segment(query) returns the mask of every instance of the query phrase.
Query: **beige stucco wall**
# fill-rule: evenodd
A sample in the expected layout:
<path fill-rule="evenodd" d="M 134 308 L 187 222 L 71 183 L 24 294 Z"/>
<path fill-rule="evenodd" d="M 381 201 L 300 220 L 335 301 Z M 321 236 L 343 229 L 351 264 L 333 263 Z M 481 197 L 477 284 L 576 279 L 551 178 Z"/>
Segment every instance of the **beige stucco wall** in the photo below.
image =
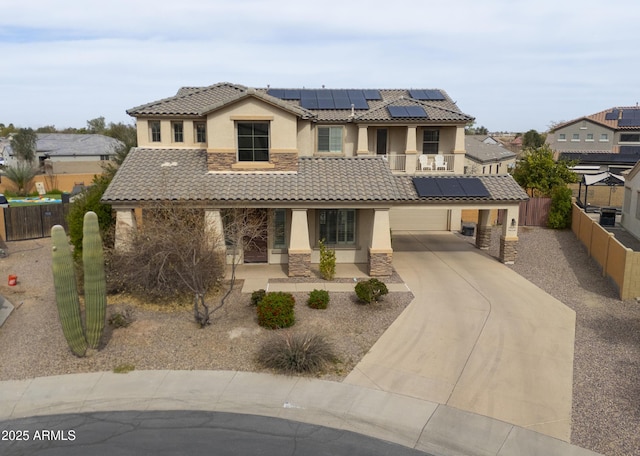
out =
<path fill-rule="evenodd" d="M 35 192 L 35 182 L 41 182 L 45 186 L 45 190 L 48 191 L 56 189 L 66 192 L 71 192 L 75 184 L 82 183 L 87 186 L 91 184 L 95 176 L 102 173 L 84 173 L 82 174 L 63 174 L 50 176 L 42 174 L 36 176 L 34 180 L 34 185 L 33 189 Z M 3 177 L 0 183 L 0 193 L 4 193 L 7 189 L 10 190 L 15 191 L 14 183 L 5 177 Z"/>
<path fill-rule="evenodd" d="M 138 117 L 136 121 L 138 147 L 161 148 L 201 148 L 206 147 L 206 143 L 199 143 L 195 142 L 195 122 L 205 122 L 207 118 L 197 119 L 169 118 L 156 118 Z M 161 127 L 161 142 L 152 142 L 149 127 L 149 121 L 160 121 Z M 183 142 L 173 142 L 174 137 L 172 127 L 173 122 L 183 122 Z M 209 137 L 207 131 L 207 139 Z"/>
<path fill-rule="evenodd" d="M 270 151 L 275 152 L 282 151 L 297 152 L 297 140 L 298 136 L 297 117 L 293 114 L 254 98 L 249 97 L 238 102 L 222 108 L 208 115 L 207 121 L 208 151 L 213 152 L 233 152 L 237 151 L 236 128 L 236 121 L 268 121 L 270 125 Z"/>

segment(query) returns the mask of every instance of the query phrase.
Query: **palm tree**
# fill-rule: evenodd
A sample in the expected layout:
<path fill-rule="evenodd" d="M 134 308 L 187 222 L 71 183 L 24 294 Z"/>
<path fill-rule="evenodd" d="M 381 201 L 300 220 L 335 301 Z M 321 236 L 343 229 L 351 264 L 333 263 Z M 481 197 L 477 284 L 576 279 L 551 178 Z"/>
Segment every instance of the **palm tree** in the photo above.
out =
<path fill-rule="evenodd" d="M 17 194 L 20 196 L 27 196 L 32 188 L 35 176 L 38 174 L 38 170 L 32 167 L 31 163 L 20 160 L 15 165 L 7 166 L 5 169 L 5 176 L 14 183 L 17 188 Z"/>

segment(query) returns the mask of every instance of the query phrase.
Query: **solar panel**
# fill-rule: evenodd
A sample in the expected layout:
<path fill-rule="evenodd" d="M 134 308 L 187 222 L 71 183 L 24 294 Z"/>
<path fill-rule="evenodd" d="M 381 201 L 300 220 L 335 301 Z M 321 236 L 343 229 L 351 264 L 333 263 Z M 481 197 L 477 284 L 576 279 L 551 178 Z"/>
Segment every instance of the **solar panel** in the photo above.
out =
<path fill-rule="evenodd" d="M 605 114 L 605 120 L 617 120 L 619 116 L 619 110 L 616 109 L 611 112 Z"/>
<path fill-rule="evenodd" d="M 412 180 L 417 193 L 419 197 L 435 197 L 442 196 L 442 193 L 434 178 L 413 178 Z"/>
<path fill-rule="evenodd" d="M 402 118 L 409 117 L 409 115 L 405 106 L 387 106 L 387 109 L 389 113 L 392 118 Z"/>
<path fill-rule="evenodd" d="M 370 89 L 366 89 L 361 91 L 363 95 L 366 100 L 381 100 L 382 98 L 380 93 L 378 90 Z"/>
<path fill-rule="evenodd" d="M 318 97 L 317 104 L 318 102 L 318 109 L 333 109 L 336 107 L 335 106 L 333 98 L 322 98 Z"/>
<path fill-rule="evenodd" d="M 267 89 L 267 94 L 274 97 L 278 98 L 283 99 L 285 91 L 283 90 L 285 89 L 269 89 L 268 91 Z"/>
<path fill-rule="evenodd" d="M 489 197 L 490 195 L 488 191 L 480 179 L 476 178 L 457 178 L 459 183 L 468 197 Z"/>
<path fill-rule="evenodd" d="M 445 100 L 445 98 L 443 94 L 438 90 L 425 90 L 425 95 L 430 98 L 427 99 L 432 100 Z"/>
<path fill-rule="evenodd" d="M 316 97 L 306 96 L 307 97 L 302 97 L 300 101 L 300 105 L 304 108 L 309 109 L 318 109 L 318 101 Z"/>
<path fill-rule="evenodd" d="M 618 126 L 621 127 L 640 127 L 640 118 L 634 118 L 631 117 L 627 118 L 623 118 L 618 121 Z"/>
<path fill-rule="evenodd" d="M 419 100 L 446 100 L 442 93 L 438 90 L 433 89 L 429 90 L 413 89 L 408 92 L 412 98 Z"/>
<path fill-rule="evenodd" d="M 409 116 L 409 117 L 413 117 L 426 118 L 428 117 L 423 107 L 419 106 L 407 106 L 406 109 Z"/>
<path fill-rule="evenodd" d="M 281 99 L 290 100 L 299 100 L 300 98 L 300 90 L 292 89 L 285 89 L 284 91 L 284 95 Z"/>
<path fill-rule="evenodd" d="M 427 100 L 426 95 L 424 90 L 413 89 L 415 90 L 410 90 L 409 93 L 412 98 L 419 100 Z"/>
<path fill-rule="evenodd" d="M 455 198 L 478 197 L 490 197 L 490 194 L 482 182 L 479 178 L 445 177 L 420 177 L 412 179 L 414 186 L 419 197 L 448 197 Z"/>
<path fill-rule="evenodd" d="M 331 90 L 323 89 L 315 91 L 317 99 L 319 100 L 324 99 L 329 99 L 333 100 L 333 94 Z"/>

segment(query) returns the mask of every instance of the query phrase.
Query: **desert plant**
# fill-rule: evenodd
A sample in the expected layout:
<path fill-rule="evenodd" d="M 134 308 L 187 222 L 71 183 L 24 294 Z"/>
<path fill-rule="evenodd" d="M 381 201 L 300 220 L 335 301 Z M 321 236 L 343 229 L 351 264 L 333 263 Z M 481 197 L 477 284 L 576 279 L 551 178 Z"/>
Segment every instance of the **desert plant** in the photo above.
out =
<path fill-rule="evenodd" d="M 112 312 L 108 319 L 108 324 L 115 328 L 125 328 L 129 326 L 132 322 L 132 317 L 130 311 L 126 310 Z"/>
<path fill-rule="evenodd" d="M 318 373 L 326 364 L 334 359 L 334 352 L 332 346 L 324 336 L 310 333 L 298 334 L 287 331 L 283 334 L 276 334 L 262 346 L 258 354 L 258 361 L 265 366 L 286 373 Z"/>
<path fill-rule="evenodd" d="M 262 300 L 258 303 L 257 308 L 258 321 L 259 325 L 271 329 L 276 329 L 290 327 L 295 323 L 295 316 L 294 312 L 295 300 L 291 293 L 279 292 L 270 292 L 265 294 Z"/>
<path fill-rule="evenodd" d="M 378 301 L 384 295 L 388 294 L 388 289 L 384 283 L 377 279 L 371 277 L 371 279 L 357 283 L 355 287 L 355 291 L 357 296 L 359 300 L 366 303 L 370 303 Z"/>
<path fill-rule="evenodd" d="M 315 289 L 311 291 L 309 297 L 307 301 L 308 306 L 315 309 L 326 309 L 328 305 L 330 299 L 328 291 Z"/>
<path fill-rule="evenodd" d="M 266 294 L 266 292 L 264 289 L 260 289 L 253 292 L 252 291 L 251 298 L 251 305 L 253 306 L 257 306 L 262 300 Z"/>
<path fill-rule="evenodd" d="M 102 243 L 99 232 L 97 216 L 94 212 L 88 212 L 84 217 L 85 243 L 83 251 L 85 301 L 86 310 L 85 321 L 86 330 L 83 328 L 74 265 L 68 240 L 63 227 L 59 225 L 52 227 L 51 234 L 52 238 L 53 272 L 57 306 L 64 335 L 73 353 L 80 357 L 84 355 L 88 346 L 92 348 L 98 348 L 104 328 L 106 313 L 106 288 L 102 250 Z"/>
<path fill-rule="evenodd" d="M 114 367 L 113 372 L 116 373 L 120 373 L 125 374 L 135 370 L 135 366 L 132 364 L 126 363 L 124 363 Z"/>
<path fill-rule="evenodd" d="M 331 280 L 335 277 L 336 261 L 336 257 L 335 250 L 327 248 L 323 240 L 319 240 L 320 260 L 320 272 L 322 276 L 325 280 Z"/>

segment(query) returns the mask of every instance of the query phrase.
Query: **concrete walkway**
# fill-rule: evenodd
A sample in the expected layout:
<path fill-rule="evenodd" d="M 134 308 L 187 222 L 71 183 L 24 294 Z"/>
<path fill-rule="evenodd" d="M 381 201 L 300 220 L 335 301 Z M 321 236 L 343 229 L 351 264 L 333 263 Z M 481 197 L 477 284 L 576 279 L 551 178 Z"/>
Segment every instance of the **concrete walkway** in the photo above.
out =
<path fill-rule="evenodd" d="M 128 410 L 194 410 L 227 412 L 275 417 L 351 431 L 389 441 L 437 455 L 554 456 L 592 456 L 596 454 L 529 430 L 424 400 L 411 398 L 403 395 L 346 384 L 305 378 L 229 371 L 134 371 L 127 374 L 117 374 L 106 372 L 45 377 L 28 380 L 0 382 L 0 429 L 12 429 L 10 420 L 32 416 Z M 4 443 L 0 440 L 0 454 Z"/>
<path fill-rule="evenodd" d="M 414 300 L 383 335 L 346 379 L 345 383 L 377 389 L 446 405 L 510 423 L 566 441 L 570 440 L 572 399 L 573 359 L 575 316 L 573 311 L 499 262 L 452 233 L 418 235 L 394 233 L 394 266 L 416 296 Z"/>

